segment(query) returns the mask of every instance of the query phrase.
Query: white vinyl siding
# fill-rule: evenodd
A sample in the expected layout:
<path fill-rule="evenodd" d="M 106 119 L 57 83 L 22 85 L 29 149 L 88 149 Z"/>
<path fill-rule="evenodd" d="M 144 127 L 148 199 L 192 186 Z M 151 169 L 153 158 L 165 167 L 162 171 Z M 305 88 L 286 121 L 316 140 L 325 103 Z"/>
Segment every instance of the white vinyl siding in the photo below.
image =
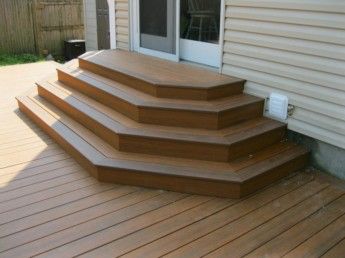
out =
<path fill-rule="evenodd" d="M 97 29 L 96 5 L 96 0 L 84 0 L 84 10 L 85 30 L 86 50 L 89 51 L 94 50 L 98 50 Z"/>
<path fill-rule="evenodd" d="M 247 80 L 245 92 L 266 98 L 271 92 L 278 92 L 288 96 L 291 104 L 297 108 L 288 120 L 288 128 L 293 130 L 345 149 L 345 1 L 333 0 L 306 0 L 302 1 L 292 0 L 226 0 L 226 14 L 222 73 L 236 76 Z"/>
<path fill-rule="evenodd" d="M 128 4 L 128 0 L 115 0 L 115 11 L 116 23 L 115 21 L 116 27 L 116 40 L 117 48 L 127 50 L 129 49 L 129 21 Z"/>

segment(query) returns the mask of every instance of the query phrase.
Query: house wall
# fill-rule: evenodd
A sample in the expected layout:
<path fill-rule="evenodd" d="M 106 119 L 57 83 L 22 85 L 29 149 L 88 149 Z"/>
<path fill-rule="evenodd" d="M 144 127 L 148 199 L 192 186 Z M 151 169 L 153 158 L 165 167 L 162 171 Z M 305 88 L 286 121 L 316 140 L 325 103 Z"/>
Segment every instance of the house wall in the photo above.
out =
<path fill-rule="evenodd" d="M 342 157 L 345 152 L 345 2 L 336 0 L 266 0 L 262 1 L 252 0 L 225 0 L 226 10 L 223 52 L 222 73 L 239 77 L 248 80 L 244 88 L 247 93 L 267 98 L 271 92 L 278 92 L 288 96 L 291 104 L 295 106 L 294 114 L 287 120 L 291 138 L 309 147 L 312 151 L 312 159 L 313 165 L 345 179 L 344 171 L 345 161 Z M 116 32 L 117 48 L 129 49 L 129 29 L 128 0 L 115 0 L 116 18 Z"/>
<path fill-rule="evenodd" d="M 267 97 L 270 92 L 277 92 L 287 95 L 295 108 L 293 115 L 288 119 L 288 127 L 292 130 L 333 145 L 345 149 L 345 2 L 336 0 L 267 0 L 263 1 L 251 0 L 226 0 L 226 16 L 222 73 L 235 76 L 248 80 L 244 91 L 258 96 Z"/>
<path fill-rule="evenodd" d="M 98 50 L 97 24 L 96 9 L 96 0 L 84 0 L 84 17 L 85 22 L 84 23 L 85 31 L 86 49 L 87 51 Z"/>
<path fill-rule="evenodd" d="M 340 148 L 335 146 L 295 132 L 288 130 L 288 138 L 294 142 L 298 144 L 303 145 L 308 148 L 311 152 L 310 162 L 313 167 L 320 170 L 320 171 L 327 172 L 341 179 L 345 180 L 345 149 Z"/>
<path fill-rule="evenodd" d="M 117 48 L 127 50 L 129 50 L 129 7 L 128 0 L 115 0 L 115 15 L 116 23 L 115 21 L 116 27 L 116 42 Z"/>

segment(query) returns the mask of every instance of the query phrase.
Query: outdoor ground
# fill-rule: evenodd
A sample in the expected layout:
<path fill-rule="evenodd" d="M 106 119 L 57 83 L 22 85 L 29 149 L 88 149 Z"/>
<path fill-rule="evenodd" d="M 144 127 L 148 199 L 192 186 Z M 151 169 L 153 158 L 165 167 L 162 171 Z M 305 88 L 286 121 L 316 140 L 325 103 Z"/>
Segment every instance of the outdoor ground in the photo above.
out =
<path fill-rule="evenodd" d="M 76 162 L 25 116 L 18 111 L 14 97 L 32 87 L 35 81 L 54 71 L 58 64 L 53 62 L 42 62 L 31 64 L 0 67 L 0 257 L 27 257 L 39 255 L 43 257 L 69 257 L 81 255 L 85 257 L 110 257 L 124 255 L 128 257 L 156 257 L 164 255 L 174 257 L 261 257 L 344 257 L 345 249 L 345 192 L 344 183 L 314 171 L 300 172 L 248 197 L 238 200 L 224 199 L 110 184 L 99 183 L 80 167 Z"/>
<path fill-rule="evenodd" d="M 33 63 L 43 61 L 44 59 L 45 58 L 41 57 L 31 54 L 1 54 L 0 52 L 0 66 L 14 65 L 17 64 Z"/>

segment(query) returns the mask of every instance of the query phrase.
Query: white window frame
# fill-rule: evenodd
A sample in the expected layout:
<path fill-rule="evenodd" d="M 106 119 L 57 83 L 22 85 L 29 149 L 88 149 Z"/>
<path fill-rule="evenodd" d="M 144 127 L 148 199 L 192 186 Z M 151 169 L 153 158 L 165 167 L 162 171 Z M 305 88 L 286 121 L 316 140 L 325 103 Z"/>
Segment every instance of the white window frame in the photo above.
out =
<path fill-rule="evenodd" d="M 178 62 L 180 59 L 180 27 L 178 23 L 176 29 L 176 55 L 173 55 L 162 52 L 146 49 L 140 48 L 139 43 L 140 45 L 139 38 L 139 16 L 138 9 L 139 0 L 129 0 L 129 36 L 130 34 L 129 45 L 130 43 L 129 49 L 132 51 L 137 51 L 137 52 L 162 58 Z M 219 43 L 219 73 L 222 73 L 223 59 L 224 38 L 225 22 L 225 13 L 226 5 L 225 0 L 221 0 L 220 28 Z M 177 23 L 180 19 L 180 0 L 175 0 L 177 1 L 176 5 L 176 15 Z"/>
<path fill-rule="evenodd" d="M 179 61 L 179 51 L 180 53 L 179 44 L 179 36 L 180 30 L 179 26 L 175 26 L 176 28 L 176 40 L 175 44 L 176 48 L 175 50 L 175 54 L 166 53 L 145 48 L 140 46 L 140 32 L 139 27 L 140 29 L 139 7 L 138 9 L 139 4 L 139 0 L 131 0 L 130 3 L 129 13 L 130 21 L 130 50 L 149 55 L 169 60 L 174 61 Z M 180 1 L 176 0 L 176 20 L 180 20 Z"/>
<path fill-rule="evenodd" d="M 115 0 L 107 0 L 108 4 L 109 12 L 109 20 L 110 38 L 110 45 L 111 49 L 116 49 L 117 45 L 116 44 L 116 22 L 115 11 Z"/>

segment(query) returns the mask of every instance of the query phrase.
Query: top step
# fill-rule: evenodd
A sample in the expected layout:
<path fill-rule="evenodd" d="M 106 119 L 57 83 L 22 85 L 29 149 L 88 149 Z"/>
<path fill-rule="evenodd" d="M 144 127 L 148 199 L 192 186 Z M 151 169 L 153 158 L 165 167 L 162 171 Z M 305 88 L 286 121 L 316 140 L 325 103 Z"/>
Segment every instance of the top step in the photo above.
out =
<path fill-rule="evenodd" d="M 156 97 L 163 98 L 189 99 L 198 100 L 207 100 L 221 98 L 242 93 L 243 90 L 244 80 L 219 74 L 205 69 L 195 67 L 190 65 L 172 62 L 131 52 L 118 50 L 102 50 L 104 51 L 89 52 L 79 57 L 79 66 L 84 69 L 119 82 Z"/>

